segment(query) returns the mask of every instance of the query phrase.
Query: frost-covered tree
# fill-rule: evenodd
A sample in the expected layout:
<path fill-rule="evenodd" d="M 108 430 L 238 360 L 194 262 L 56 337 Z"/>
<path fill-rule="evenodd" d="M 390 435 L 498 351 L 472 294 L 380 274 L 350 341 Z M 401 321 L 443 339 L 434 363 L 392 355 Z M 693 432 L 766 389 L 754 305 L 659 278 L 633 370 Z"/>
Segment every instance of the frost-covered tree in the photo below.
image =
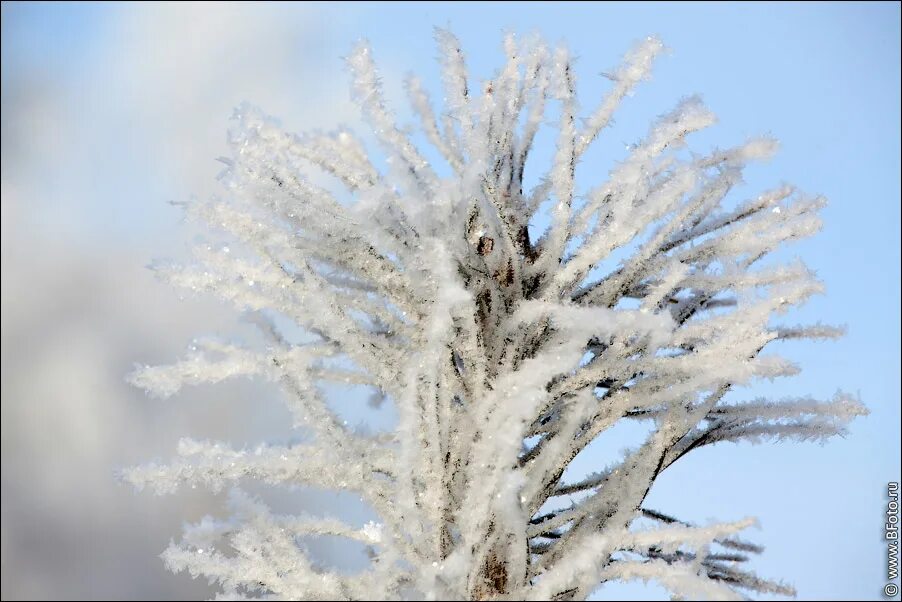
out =
<path fill-rule="evenodd" d="M 184 386 L 252 375 L 280 383 L 303 443 L 238 449 L 221 442 L 182 440 L 175 461 L 124 470 L 125 481 L 166 493 L 185 483 L 218 489 L 248 478 L 283 487 L 300 485 L 358 493 L 380 518 L 360 526 L 329 518 L 275 514 L 259 499 L 234 488 L 227 520 L 203 519 L 163 554 L 168 567 L 220 582 L 226 598 L 339 599 L 585 599 L 598 585 L 615 580 L 655 580 L 680 598 L 739 598 L 751 592 L 791 594 L 790 587 L 758 577 L 742 564 L 761 548 L 736 537 L 752 520 L 694 526 L 644 502 L 657 476 L 692 450 L 726 441 L 821 440 L 837 434 L 864 409 L 854 398 L 724 401 L 725 394 L 754 380 L 794 375 L 794 364 L 761 351 L 774 340 L 832 338 L 841 332 L 832 326 L 779 326 L 773 318 L 823 289 L 805 265 L 760 261 L 784 243 L 816 233 L 823 200 L 781 186 L 744 201 L 727 200 L 747 162 L 769 158 L 777 145 L 767 137 L 703 155 L 686 152 L 686 135 L 711 125 L 715 117 L 694 97 L 659 118 L 602 183 L 577 195 L 576 169 L 623 99 L 646 77 L 663 44 L 652 37 L 637 45 L 609 77 L 613 87 L 586 118 L 578 119 L 572 58 L 564 48 L 550 50 L 539 40 L 504 39 L 505 65 L 477 91 L 472 86 L 457 38 L 438 30 L 446 107 L 437 114 L 420 81 L 410 78 L 406 89 L 436 160 L 431 161 L 387 108 L 369 48 L 361 44 L 348 57 L 354 95 L 381 149 L 370 153 L 350 130 L 301 136 L 287 133 L 255 108 L 238 109 L 224 174 L 225 198 L 191 204 L 188 212 L 229 236 L 227 245 L 199 245 L 195 264 L 157 267 L 175 285 L 215 293 L 250 314 L 268 340 L 266 349 L 202 342 L 176 365 L 138 368 L 131 380 L 155 395 L 170 396 Z M 398 413 L 394 429 L 376 432 L 347 425 L 337 414 L 328 389 L 332 382 L 360 385 Z M 645 421 L 648 439 L 579 479 L 567 467 L 591 442 L 622 421 Z M 366 570 L 355 573 L 323 565 L 304 548 L 303 537 L 326 534 L 362 543 L 370 553 Z M 538 131 L 550 119 L 557 144 L 550 167 L 526 165 Z M 524 190 L 527 168 L 539 185 Z"/>

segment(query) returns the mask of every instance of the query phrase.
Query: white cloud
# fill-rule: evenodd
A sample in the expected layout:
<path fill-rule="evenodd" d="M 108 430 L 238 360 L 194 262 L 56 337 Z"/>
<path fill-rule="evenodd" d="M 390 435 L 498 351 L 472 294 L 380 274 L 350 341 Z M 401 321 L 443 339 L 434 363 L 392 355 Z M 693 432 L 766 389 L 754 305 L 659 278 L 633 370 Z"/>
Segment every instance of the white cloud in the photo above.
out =
<path fill-rule="evenodd" d="M 257 439 L 273 430 L 274 415 L 240 397 L 251 389 L 242 385 L 160 404 L 122 382 L 133 362 L 173 361 L 194 334 L 227 329 L 235 315 L 210 301 L 177 302 L 177 295 L 142 268 L 152 253 L 170 255 L 185 232 L 172 227 L 180 217 L 165 201 L 216 192 L 217 156 L 223 154 L 229 115 L 245 99 L 280 117 L 291 129 L 328 128 L 353 118 L 340 56 L 343 42 L 334 40 L 315 10 L 305 6 L 230 4 L 134 4 L 111 12 L 92 48 L 63 65 L 4 64 L 2 211 L 2 263 L 3 597 L 203 597 L 206 586 L 166 574 L 157 555 L 185 520 L 216 507 L 204 493 L 167 500 L 137 495 L 113 481 L 114 468 L 168 454 L 176 437 L 186 434 Z"/>

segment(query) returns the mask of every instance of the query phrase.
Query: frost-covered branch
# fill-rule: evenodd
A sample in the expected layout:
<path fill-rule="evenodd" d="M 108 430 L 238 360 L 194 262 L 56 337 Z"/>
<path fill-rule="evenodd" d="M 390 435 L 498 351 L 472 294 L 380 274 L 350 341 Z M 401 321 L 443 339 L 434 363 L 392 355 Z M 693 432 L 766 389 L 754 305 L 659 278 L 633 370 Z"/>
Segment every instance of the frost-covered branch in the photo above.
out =
<path fill-rule="evenodd" d="M 604 179 L 581 191 L 581 161 L 623 102 L 646 77 L 663 44 L 652 37 L 637 45 L 608 76 L 612 87 L 581 120 L 573 59 L 564 47 L 550 50 L 537 38 L 504 37 L 504 66 L 478 87 L 470 80 L 460 43 L 452 33 L 436 29 L 445 106 L 435 107 L 425 84 L 412 75 L 406 89 L 422 134 L 452 169 L 443 178 L 387 103 L 371 49 L 362 43 L 348 56 L 352 93 L 386 160 L 371 159 L 364 138 L 347 129 L 297 136 L 248 104 L 237 109 L 222 177 L 224 197 L 190 205 L 188 216 L 206 224 L 224 242 L 200 244 L 188 264 L 157 264 L 159 276 L 191 291 L 213 293 L 246 313 L 263 334 L 263 345 L 201 340 L 172 366 L 138 367 L 129 379 L 155 396 L 170 397 L 188 386 L 257 377 L 280 385 L 302 443 L 234 448 L 225 443 L 182 440 L 174 461 L 126 469 L 122 479 L 164 494 L 184 484 L 217 490 L 251 481 L 356 493 L 379 518 L 360 526 L 332 517 L 275 515 L 263 503 L 234 489 L 228 519 L 204 518 L 163 554 L 168 567 L 219 582 L 225 598 L 314 599 L 584 599 L 598 586 L 614 580 L 655 580 L 677 597 L 739 599 L 748 592 L 791 595 L 792 589 L 739 567 L 761 548 L 737 537 L 752 520 L 696 527 L 644 505 L 660 474 L 692 450 L 722 442 L 817 440 L 845 434 L 851 420 L 866 412 L 858 400 L 842 393 L 825 403 L 807 397 L 732 403 L 730 396 L 762 379 L 789 377 L 800 369 L 768 345 L 775 341 L 836 338 L 843 330 L 829 325 L 782 325 L 775 319 L 824 289 L 804 263 L 762 262 L 782 245 L 816 233 L 823 200 L 782 185 L 748 200 L 732 200 L 746 164 L 773 156 L 776 141 L 763 137 L 701 155 L 685 152 L 690 136 L 716 120 L 698 97 L 687 97 L 659 118 Z M 335 412 L 335 384 L 363 387 L 374 403 L 390 406 L 397 421 L 383 433 L 349 427 Z M 646 421 L 650 433 L 618 457 L 603 459 L 589 474 L 572 475 L 573 459 L 622 421 Z M 355 574 L 322 564 L 304 543 L 321 535 L 366 548 L 367 568 Z M 551 166 L 535 166 L 530 156 L 542 127 L 551 127 L 555 148 Z M 536 175 L 539 185 L 524 192 L 524 177 Z M 324 178 L 345 187 L 341 194 L 325 187 Z"/>

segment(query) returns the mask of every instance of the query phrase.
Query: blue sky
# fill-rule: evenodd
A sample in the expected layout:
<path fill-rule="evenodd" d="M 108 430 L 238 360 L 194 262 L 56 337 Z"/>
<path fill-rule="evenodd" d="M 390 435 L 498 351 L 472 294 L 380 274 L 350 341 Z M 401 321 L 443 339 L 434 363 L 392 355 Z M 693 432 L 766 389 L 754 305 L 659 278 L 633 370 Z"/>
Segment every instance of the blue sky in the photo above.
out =
<path fill-rule="evenodd" d="M 808 444 L 714 447 L 672 468 L 653 489 L 649 503 L 692 521 L 759 516 L 762 528 L 749 536 L 768 547 L 756 566 L 762 575 L 784 579 L 797 587 L 801 598 L 880 599 L 886 555 L 881 535 L 885 485 L 900 475 L 900 3 L 403 3 L 244 7 L 245 11 L 277 18 L 287 41 L 272 57 L 240 44 L 271 44 L 259 23 L 260 35 L 219 37 L 216 18 L 176 21 L 179 30 L 134 21 L 154 13 L 153 5 L 3 3 L 3 183 L 25 200 L 16 211 L 25 227 L 62 234 L 79 246 L 128 244 L 161 255 L 180 238 L 177 215 L 164 202 L 198 192 L 190 178 L 173 183 L 178 168 L 166 162 L 167 145 L 146 132 L 167 125 L 155 122 L 196 98 L 197 79 L 184 79 L 179 90 L 158 91 L 154 84 L 174 81 L 153 63 L 163 46 L 181 44 L 179 52 L 210 55 L 191 77 L 222 72 L 224 107 L 246 98 L 301 128 L 348 120 L 346 75 L 340 59 L 361 36 L 370 40 L 391 98 L 400 99 L 404 73 L 417 72 L 434 91 L 439 85 L 431 27 L 448 26 L 461 38 L 474 78 L 488 77 L 499 62 L 501 32 L 542 33 L 550 42 L 565 41 L 579 59 L 576 70 L 582 107 L 591 107 L 608 84 L 598 73 L 610 69 L 636 40 L 654 33 L 672 50 L 659 62 L 653 79 L 627 100 L 594 156 L 600 174 L 646 131 L 649 121 L 688 94 L 699 93 L 719 118 L 718 125 L 690 141 L 693 150 L 732 145 L 756 134 L 772 134 L 781 141 L 781 151 L 771 163 L 750 169 L 743 195 L 785 182 L 828 198 L 824 232 L 785 251 L 784 258 L 800 256 L 826 282 L 827 292 L 788 319 L 848 325 L 848 335 L 838 342 L 785 344 L 781 351 L 802 365 L 802 375 L 749 390 L 747 395 L 810 395 L 829 399 L 838 388 L 859 393 L 872 414 L 853 423 L 849 436 L 822 446 Z M 603 590 L 601 597 L 663 595 L 658 588 L 627 584 Z M 180 151 L 192 144 L 191 119 L 178 120 Z M 227 113 L 216 106 L 209 126 L 225 130 Z M 203 145 L 189 155 L 203 155 L 204 169 L 216 173 Z M 599 466 L 618 442 L 596 448 Z M 136 29 L 151 33 L 145 43 L 129 35 Z M 161 96 L 166 101 L 145 110 L 148 97 Z M 230 64 L 251 56 L 230 76 Z M 202 47 L 184 42 L 195 33 Z M 7 144 L 23 151 L 13 157 Z M 156 77 L 145 84 L 145 70 Z"/>

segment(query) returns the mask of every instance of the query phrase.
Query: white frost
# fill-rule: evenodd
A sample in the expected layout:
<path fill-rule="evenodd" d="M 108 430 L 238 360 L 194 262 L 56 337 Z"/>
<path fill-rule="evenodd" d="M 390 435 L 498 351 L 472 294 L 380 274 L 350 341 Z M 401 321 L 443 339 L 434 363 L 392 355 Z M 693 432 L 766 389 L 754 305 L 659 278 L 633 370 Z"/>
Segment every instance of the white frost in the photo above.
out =
<path fill-rule="evenodd" d="M 612 89 L 584 119 L 579 113 L 572 57 L 563 47 L 551 52 L 539 38 L 504 38 L 504 67 L 477 88 L 469 79 L 460 42 L 448 31 L 436 30 L 446 105 L 438 111 L 418 79 L 408 79 L 407 90 L 424 135 L 453 169 L 442 179 L 386 104 L 371 49 L 362 43 L 348 57 L 353 94 L 387 159 L 387 173 L 379 173 L 360 138 L 348 130 L 297 136 L 248 104 L 237 109 L 223 175 L 224 198 L 191 205 L 189 214 L 227 237 L 227 244 L 198 246 L 189 265 L 158 265 L 159 274 L 177 286 L 216 295 L 251 315 L 267 342 L 261 348 L 203 340 L 175 365 L 136 368 L 130 381 L 164 398 L 185 387 L 247 376 L 281 384 L 295 425 L 309 438 L 302 444 L 234 448 L 225 443 L 183 439 L 175 461 L 125 469 L 123 480 L 164 494 L 184 484 L 219 489 L 253 479 L 273 485 L 356 492 L 379 517 L 358 527 L 334 518 L 274 515 L 262 502 L 233 489 L 228 520 L 205 517 L 162 555 L 168 567 L 220 583 L 223 599 L 584 599 L 598 586 L 614 580 L 655 580 L 678 598 L 740 598 L 750 593 L 791 594 L 792 589 L 740 567 L 758 547 L 735 538 L 751 521 L 696 527 L 644 506 L 646 495 L 657 476 L 690 451 L 719 442 L 822 439 L 844 433 L 849 421 L 866 412 L 857 399 L 841 393 L 826 403 L 806 398 L 725 403 L 726 393 L 761 378 L 788 377 L 799 370 L 792 362 L 761 350 L 776 340 L 834 338 L 843 332 L 829 325 L 775 325 L 772 319 L 824 289 L 802 262 L 758 268 L 758 262 L 785 243 L 816 233 L 824 201 L 783 186 L 726 208 L 726 200 L 748 162 L 769 159 L 778 145 L 766 136 L 704 155 L 681 152 L 691 134 L 714 123 L 716 117 L 694 96 L 659 118 L 602 182 L 585 192 L 576 188 L 580 159 L 649 72 L 663 45 L 653 37 L 641 42 L 610 75 Z M 393 432 L 374 435 L 350 428 L 329 403 L 326 383 L 367 387 L 371 404 L 393 404 L 399 420 Z M 649 437 L 588 475 L 564 483 L 569 464 L 594 439 L 627 419 L 650 422 Z M 322 565 L 299 544 L 299 537 L 330 535 L 365 544 L 371 562 L 354 575 Z M 551 124 L 556 147 L 551 166 L 535 168 L 528 160 L 538 130 Z M 357 201 L 352 203 L 315 184 L 323 171 L 337 178 Z M 528 233 L 540 206 L 550 201 L 550 226 L 536 241 Z M 278 314 L 304 335 L 302 343 L 284 335 L 267 315 Z M 534 191 L 522 190 L 527 170 L 545 175 Z M 619 266 L 598 275 L 607 258 L 630 248 Z M 636 530 L 647 519 L 657 527 Z"/>

